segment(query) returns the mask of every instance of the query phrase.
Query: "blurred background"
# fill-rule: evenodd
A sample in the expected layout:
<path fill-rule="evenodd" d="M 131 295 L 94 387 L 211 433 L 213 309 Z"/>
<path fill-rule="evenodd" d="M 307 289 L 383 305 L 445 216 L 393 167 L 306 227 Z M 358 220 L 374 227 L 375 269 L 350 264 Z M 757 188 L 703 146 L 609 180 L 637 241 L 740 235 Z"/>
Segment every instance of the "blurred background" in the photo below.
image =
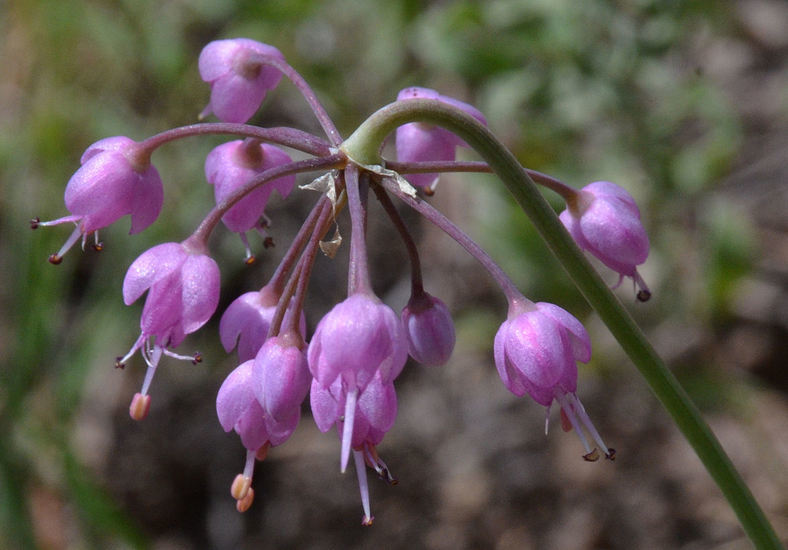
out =
<path fill-rule="evenodd" d="M 432 202 L 480 242 L 533 300 L 556 302 L 585 321 L 594 343 L 594 360 L 581 368 L 578 394 L 603 437 L 619 452 L 616 462 L 585 463 L 577 436 L 555 429 L 543 435 L 544 408 L 506 392 L 492 364 L 492 338 L 506 314 L 504 301 L 485 272 L 453 242 L 406 211 L 421 250 L 427 290 L 445 300 L 455 316 L 459 343 L 447 366 L 429 369 L 411 363 L 397 382 L 400 416 L 378 450 L 401 482 L 395 487 L 370 479 L 375 526 L 360 528 L 361 511 L 355 474 L 338 474 L 339 438 L 318 432 L 306 408 L 297 434 L 255 469 L 256 502 L 246 514 L 237 514 L 228 486 L 243 466 L 244 449 L 235 435 L 222 432 L 215 415 L 215 392 L 237 362 L 220 348 L 216 318 L 178 348 L 183 353 L 200 350 L 206 360 L 197 367 L 164 359 L 154 384 L 151 415 L 141 424 L 128 419 L 128 403 L 145 373 L 138 355 L 123 372 L 112 367 L 137 337 L 141 304 L 124 307 L 119 290 L 127 266 L 144 250 L 160 242 L 185 239 L 212 205 L 212 190 L 203 178 L 203 158 L 222 138 L 192 138 L 163 148 L 152 157 L 165 182 L 164 215 L 144 233 L 129 237 L 126 218 L 103 232 L 104 252 L 72 250 L 58 268 L 45 261 L 70 234 L 70 226 L 29 231 L 29 218 L 51 219 L 65 215 L 62 192 L 88 144 L 118 134 L 138 140 L 173 126 L 193 123 L 210 93 L 197 72 L 198 52 L 212 39 L 244 36 L 275 45 L 310 82 L 345 136 L 405 86 L 427 86 L 476 105 L 523 164 L 579 186 L 600 179 L 616 181 L 637 197 L 653 247 L 642 272 L 655 294 L 648 304 L 636 303 L 629 283 L 616 291 L 700 407 L 783 539 L 788 538 L 788 337 L 788 4 L 780 0 L 669 2 L 650 0 L 350 1 L 0 0 L 0 434 L 0 548 L 257 548 L 734 549 L 750 547 L 724 499 L 635 370 L 492 175 L 445 176 Z M 275 248 L 267 251 L 253 238 L 259 263 L 245 267 L 241 242 L 221 226 L 210 242 L 224 279 L 220 307 L 266 281 L 316 196 L 303 190 L 269 207 Z M 370 249 L 375 289 L 396 311 L 407 302 L 409 288 L 404 250 L 377 208 L 372 210 Z M 307 309 L 310 329 L 345 293 L 346 246 L 333 262 L 321 256 L 314 273 Z M 288 125 L 319 133 L 319 128 L 292 84 L 282 82 L 252 121 L 265 126 Z M 612 284 L 617 276 L 600 267 Z"/>

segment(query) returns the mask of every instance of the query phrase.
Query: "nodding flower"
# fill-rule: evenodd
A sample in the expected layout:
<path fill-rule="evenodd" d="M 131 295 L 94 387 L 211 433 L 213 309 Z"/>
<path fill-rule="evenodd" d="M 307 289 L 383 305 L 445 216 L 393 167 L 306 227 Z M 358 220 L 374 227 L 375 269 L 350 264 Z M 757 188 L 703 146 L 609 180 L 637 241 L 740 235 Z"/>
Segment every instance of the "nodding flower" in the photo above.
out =
<path fill-rule="evenodd" d="M 140 322 L 141 333 L 126 356 L 118 359 L 117 365 L 122 366 L 139 349 L 148 367 L 141 391 L 136 395 L 130 415 L 138 421 L 145 417 L 149 403 L 148 391 L 162 354 L 195 362 L 200 358 L 178 355 L 167 349 L 177 347 L 187 335 L 201 328 L 213 314 L 218 304 L 220 281 L 219 269 L 215 261 L 205 253 L 204 247 L 189 240 L 180 243 L 166 243 L 155 246 L 138 257 L 129 268 L 123 281 L 123 299 L 128 306 L 148 291 Z M 141 408 L 140 402 L 148 404 Z"/>
<path fill-rule="evenodd" d="M 163 187 L 158 171 L 150 163 L 149 154 L 142 150 L 137 142 L 122 136 L 103 139 L 91 145 L 81 157 L 81 166 L 69 180 L 64 194 L 65 204 L 71 215 L 45 222 L 35 219 L 31 223 L 31 227 L 48 226 L 71 222 L 77 226 L 61 249 L 49 258 L 50 263 L 59 264 L 64 254 L 81 238 L 83 246 L 88 235 L 93 233 L 95 237 L 94 247 L 100 251 L 102 245 L 98 239 L 98 230 L 110 225 L 125 215 L 131 215 L 131 234 L 141 232 L 156 220 L 162 208 L 163 196 Z"/>
<path fill-rule="evenodd" d="M 584 458 L 590 462 L 598 459 L 597 450 L 591 448 L 581 428 L 587 430 L 607 458 L 613 460 L 616 451 L 607 447 L 590 420 L 576 395 L 578 371 L 576 361 L 587 362 L 591 357 L 590 339 L 583 325 L 573 316 L 558 306 L 547 303 L 533 303 L 524 298 L 511 301 L 508 318 L 499 328 L 494 341 L 495 363 L 500 376 L 507 388 L 518 397 L 528 394 L 538 403 L 546 407 L 548 416 L 553 400 L 560 404 L 564 427 L 574 428 L 586 451 Z"/>
<path fill-rule="evenodd" d="M 252 117 L 260 106 L 268 91 L 276 87 L 283 75 L 279 70 L 265 63 L 267 58 L 285 59 L 278 48 L 249 39 L 237 38 L 214 41 L 205 46 L 199 57 L 198 66 L 201 78 L 212 86 L 210 102 L 199 116 L 204 117 L 212 113 L 225 122 L 244 123 Z"/>
<path fill-rule="evenodd" d="M 615 287 L 619 286 L 625 277 L 631 277 L 637 288 L 637 298 L 641 301 L 647 301 L 652 294 L 635 267 L 646 261 L 649 251 L 649 239 L 641 221 L 640 212 L 632 196 L 624 189 L 613 183 L 605 181 L 598 181 L 583 187 L 574 198 L 567 201 L 567 209 L 560 214 L 560 219 L 572 236 L 579 247 L 589 252 L 610 268 L 619 273 L 619 280 Z"/>

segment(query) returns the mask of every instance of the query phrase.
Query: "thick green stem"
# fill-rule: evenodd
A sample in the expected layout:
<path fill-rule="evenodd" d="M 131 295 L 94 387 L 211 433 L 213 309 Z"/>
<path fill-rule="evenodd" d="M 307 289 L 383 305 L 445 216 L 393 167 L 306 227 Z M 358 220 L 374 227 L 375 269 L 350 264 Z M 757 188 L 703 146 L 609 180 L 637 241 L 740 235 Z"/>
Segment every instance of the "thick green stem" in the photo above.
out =
<path fill-rule="evenodd" d="M 400 125 L 410 122 L 419 122 L 433 124 L 446 128 L 460 137 L 484 159 L 507 187 L 590 304 L 595 310 L 644 377 L 654 393 L 671 416 L 731 505 L 746 532 L 758 549 L 778 549 L 782 547 L 773 528 L 697 408 L 653 348 L 627 311 L 597 273 L 574 242 L 523 167 L 487 128 L 462 111 L 436 100 L 416 99 L 390 104 L 370 116 L 340 147 L 353 161 L 366 165 L 380 164 L 379 150 L 386 137 Z"/>

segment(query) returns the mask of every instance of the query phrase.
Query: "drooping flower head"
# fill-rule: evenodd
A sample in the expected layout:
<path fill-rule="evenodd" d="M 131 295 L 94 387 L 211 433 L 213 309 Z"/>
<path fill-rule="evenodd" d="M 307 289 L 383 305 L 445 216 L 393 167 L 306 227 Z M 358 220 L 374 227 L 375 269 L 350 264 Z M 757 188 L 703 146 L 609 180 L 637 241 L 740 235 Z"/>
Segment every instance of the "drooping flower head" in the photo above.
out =
<path fill-rule="evenodd" d="M 498 372 L 506 387 L 518 397 L 527 394 L 549 410 L 553 400 L 558 401 L 563 416 L 575 430 L 585 447 L 587 460 L 597 460 L 596 450 L 591 449 L 582 431 L 582 426 L 589 432 L 607 457 L 613 459 L 614 451 L 605 445 L 575 395 L 577 383 L 577 361 L 586 362 L 591 358 L 590 339 L 583 325 L 574 317 L 560 307 L 547 303 L 534 303 L 524 299 L 511 301 L 508 319 L 499 328 L 494 341 L 495 362 Z"/>
<path fill-rule="evenodd" d="M 459 146 L 467 146 L 463 140 L 447 130 L 437 126 L 419 122 L 403 124 L 396 130 L 396 148 L 398 162 L 450 161 L 455 160 L 455 149 Z M 417 87 L 410 87 L 399 92 L 397 100 L 402 101 L 413 99 L 434 99 L 458 108 L 477 119 L 481 123 L 486 125 L 486 120 L 482 113 L 473 106 L 450 97 L 442 95 L 432 89 Z M 433 189 L 438 179 L 438 174 L 430 173 L 421 174 L 407 174 L 406 178 L 412 184 L 429 190 Z"/>
<path fill-rule="evenodd" d="M 213 112 L 221 121 L 243 123 L 252 117 L 261 104 L 268 90 L 273 89 L 280 81 L 282 74 L 279 70 L 265 64 L 265 58 L 285 59 L 280 51 L 274 47 L 249 39 L 238 38 L 210 42 L 205 46 L 200 55 L 198 65 L 201 78 L 211 84 L 211 99 L 201 116 L 206 116 Z"/>
<path fill-rule="evenodd" d="M 131 215 L 131 234 L 137 233 L 145 229 L 156 220 L 161 210 L 163 198 L 163 186 L 158 172 L 150 163 L 148 154 L 141 150 L 138 143 L 126 137 L 118 136 L 103 139 L 90 146 L 82 156 L 80 169 L 69 180 L 64 194 L 65 204 L 71 215 L 48 222 L 35 221 L 34 227 L 54 225 L 69 222 L 75 223 L 77 227 L 59 252 L 50 258 L 51 263 L 58 263 L 66 251 L 82 236 L 83 243 L 87 235 L 110 225 L 125 215 Z"/>
<path fill-rule="evenodd" d="M 450 312 L 444 302 L 424 292 L 412 296 L 407 305 L 403 310 L 401 317 L 409 349 L 409 354 L 417 361 L 425 365 L 436 366 L 445 364 L 451 356 L 456 339 L 454 327 Z"/>
<path fill-rule="evenodd" d="M 352 434 L 350 444 L 353 451 L 364 513 L 362 524 L 370 525 L 374 519 L 370 511 L 368 486 L 365 465 L 373 469 L 379 477 L 393 486 L 398 481 L 391 473 L 387 465 L 378 455 L 376 447 L 393 425 L 397 414 L 397 406 L 396 395 L 393 383 L 384 383 L 379 372 L 360 394 L 354 404 L 354 410 L 352 416 L 347 414 L 348 392 L 341 379 L 337 378 L 328 388 L 313 380 L 310 395 L 310 402 L 313 416 L 320 431 L 326 432 L 335 426 L 340 437 L 344 439 L 349 430 Z M 353 423 L 350 431 L 347 427 L 347 422 Z"/>
<path fill-rule="evenodd" d="M 631 277 L 639 289 L 638 299 L 645 301 L 650 297 L 650 291 L 635 268 L 646 261 L 649 251 L 649 239 L 640 219 L 640 212 L 632 196 L 624 189 L 613 183 L 605 181 L 598 181 L 581 188 L 575 200 L 567 201 L 567 209 L 560 214 L 560 219 L 572 236 L 579 247 L 589 252 L 620 275 L 618 286 L 625 276 Z"/>
<path fill-rule="evenodd" d="M 155 246 L 138 257 L 129 268 L 123 281 L 123 294 L 125 305 L 130 305 L 148 291 L 140 322 L 141 334 L 126 356 L 117 361 L 120 366 L 140 348 L 148 367 L 140 395 L 145 397 L 162 354 L 181 359 L 195 359 L 177 355 L 165 349 L 177 347 L 187 335 L 199 329 L 213 314 L 217 306 L 219 297 L 219 269 L 215 261 L 205 253 L 205 248 L 188 240 L 181 243 L 166 243 Z"/>
<path fill-rule="evenodd" d="M 339 381 L 347 397 L 345 401 L 345 422 L 342 435 L 341 470 L 345 471 L 353 438 L 354 416 L 358 397 L 377 375 L 381 384 L 389 384 L 399 375 L 407 359 L 407 345 L 400 320 L 392 310 L 373 296 L 357 292 L 334 307 L 319 323 L 308 349 L 309 368 L 318 385 L 326 389 Z"/>
<path fill-rule="evenodd" d="M 292 158 L 276 146 L 265 144 L 253 139 L 231 141 L 219 146 L 212 150 L 206 158 L 205 171 L 207 181 L 214 186 L 215 201 L 219 204 L 258 175 L 271 168 L 290 163 Z M 261 220 L 266 205 L 274 189 L 284 198 L 288 196 L 295 184 L 295 175 L 289 175 L 265 183 L 248 194 L 228 210 L 222 218 L 223 223 L 232 231 L 239 233 L 246 247 L 248 260 L 253 259 L 245 233 L 255 228 L 262 231 Z"/>

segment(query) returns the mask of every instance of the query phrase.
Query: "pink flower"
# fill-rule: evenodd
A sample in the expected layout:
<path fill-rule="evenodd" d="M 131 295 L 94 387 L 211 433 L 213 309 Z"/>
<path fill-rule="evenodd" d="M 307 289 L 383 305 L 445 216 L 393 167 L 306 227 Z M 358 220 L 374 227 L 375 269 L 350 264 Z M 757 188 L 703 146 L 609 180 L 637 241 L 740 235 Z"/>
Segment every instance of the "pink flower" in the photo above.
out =
<path fill-rule="evenodd" d="M 459 146 L 467 147 L 464 141 L 452 133 L 440 127 L 418 122 L 403 124 L 396 130 L 396 148 L 398 162 L 453 161 L 455 158 L 455 148 Z M 447 96 L 443 96 L 436 91 L 428 88 L 412 87 L 401 90 L 397 96 L 397 101 L 406 101 L 412 99 L 435 99 L 458 108 L 486 125 L 486 120 L 480 111 L 470 105 Z M 429 173 L 405 175 L 409 182 L 416 186 L 432 190 L 437 182 L 439 174 Z"/>
<path fill-rule="evenodd" d="M 216 402 L 217 417 L 225 431 L 235 430 L 247 451 L 244 471 L 236 476 L 231 486 L 231 494 L 237 501 L 237 509 L 241 513 L 251 506 L 255 493 L 251 487 L 255 460 L 265 460 L 269 447 L 281 445 L 290 437 L 297 427 L 300 416 L 300 408 L 296 407 L 292 410 L 290 415 L 279 420 L 275 419 L 267 413 L 256 399 L 254 389 L 255 384 L 254 361 L 250 360 L 241 364 L 228 375 L 219 390 Z"/>
<path fill-rule="evenodd" d="M 378 373 L 353 403 L 354 411 L 352 415 L 348 415 L 347 411 L 349 395 L 340 378 L 326 388 L 313 379 L 310 399 L 313 416 L 319 429 L 325 433 L 335 425 L 344 445 L 348 431 L 352 433 L 350 446 L 352 446 L 364 513 L 361 524 L 370 525 L 374 519 L 370 512 L 369 495 L 365 464 L 374 470 L 380 478 L 393 485 L 397 483 L 386 464 L 378 455 L 376 448 L 386 434 L 393 426 L 397 412 L 396 394 L 393 383 L 384 383 Z M 349 418 L 353 424 L 349 430 L 346 422 Z"/>
<path fill-rule="evenodd" d="M 208 116 L 212 111 L 221 121 L 243 123 L 252 117 L 264 99 L 267 91 L 276 87 L 282 76 L 279 70 L 266 64 L 266 58 L 274 58 L 284 61 L 284 57 L 279 50 L 271 46 L 250 39 L 238 38 L 210 42 L 201 52 L 198 63 L 199 71 L 202 79 L 211 84 L 211 99 L 201 116 Z"/>
<path fill-rule="evenodd" d="M 221 386 L 217 396 L 216 407 L 219 421 L 225 431 L 235 430 L 239 435 L 243 444 L 248 450 L 256 452 L 267 443 L 274 447 L 283 443 L 292 435 L 297 426 L 301 411 L 297 406 L 291 410 L 289 415 L 280 421 L 267 414 L 256 398 L 254 388 L 256 384 L 254 373 L 254 361 L 250 360 L 243 363 L 231 372 Z"/>
<path fill-rule="evenodd" d="M 650 297 L 650 291 L 637 271 L 636 266 L 645 262 L 649 252 L 649 239 L 641 222 L 639 210 L 633 198 L 626 190 L 611 182 L 599 181 L 588 185 L 578 192 L 577 200 L 567 202 L 567 209 L 560 214 L 560 219 L 580 247 L 586 250 L 620 275 L 618 286 L 625 276 L 631 277 L 639 289 L 638 299 L 645 301 Z"/>
<path fill-rule="evenodd" d="M 50 258 L 51 263 L 58 263 L 66 251 L 82 236 L 83 244 L 86 236 L 113 223 L 126 214 L 131 216 L 131 234 L 137 233 L 145 229 L 156 220 L 162 207 L 163 189 L 160 177 L 156 169 L 151 165 L 145 152 L 140 150 L 137 143 L 129 138 L 118 136 L 101 140 L 88 147 L 81 159 L 81 167 L 71 178 L 67 184 L 64 197 L 66 207 L 72 215 L 46 222 L 36 222 L 34 226 L 46 226 L 69 222 L 75 223 L 77 227 L 59 252 Z"/>
<path fill-rule="evenodd" d="M 148 366 L 148 370 L 140 394 L 145 397 L 162 354 L 181 359 L 196 360 L 191 357 L 179 356 L 165 349 L 177 347 L 187 335 L 199 329 L 214 314 L 219 298 L 219 269 L 214 260 L 204 253 L 204 248 L 187 240 L 182 243 L 166 243 L 155 246 L 138 257 L 129 268 L 123 281 L 123 295 L 126 306 L 131 304 L 148 291 L 140 322 L 141 334 L 125 357 L 118 360 L 119 365 L 125 363 L 139 348 Z"/>
<path fill-rule="evenodd" d="M 409 354 L 417 361 L 425 365 L 437 366 L 445 364 L 451 356 L 456 340 L 454 327 L 450 312 L 445 304 L 440 300 L 422 291 L 419 295 L 412 296 L 407 305 L 403 310 L 401 317 L 409 348 Z"/>
<path fill-rule="evenodd" d="M 517 396 L 529 395 L 538 403 L 549 408 L 554 400 L 559 402 L 562 412 L 562 418 L 566 418 L 579 436 L 586 450 L 585 459 L 596 460 L 596 452 L 590 448 L 581 428 L 581 423 L 589 432 L 608 458 L 613 458 L 615 451 L 607 448 L 588 417 L 576 396 L 577 374 L 576 361 L 587 362 L 591 356 L 590 340 L 584 327 L 577 319 L 560 307 L 547 303 L 533 303 L 524 299 L 512 302 L 508 318 L 501 326 L 496 335 L 494 345 L 496 367 L 506 387 Z"/>
<path fill-rule="evenodd" d="M 400 321 L 392 310 L 375 298 L 357 292 L 338 304 L 319 322 L 308 349 L 308 361 L 310 370 L 320 388 L 326 388 L 338 383 L 347 397 L 345 401 L 345 422 L 342 437 L 341 471 L 346 469 L 354 428 L 354 417 L 358 397 L 377 375 L 381 384 L 390 384 L 401 371 L 407 359 L 407 346 Z"/>
<path fill-rule="evenodd" d="M 302 336 L 291 331 L 267 339 L 259 351 L 254 361 L 254 377 L 253 390 L 258 401 L 268 415 L 280 421 L 292 416 L 294 410 L 298 410 L 307 395 L 312 378 L 309 371 Z"/>
<path fill-rule="evenodd" d="M 238 140 L 223 144 L 212 150 L 206 158 L 205 171 L 207 181 L 214 186 L 215 201 L 218 205 L 265 170 L 293 162 L 287 154 L 273 145 L 263 144 L 256 140 L 249 139 L 244 141 Z M 222 218 L 223 223 L 232 231 L 239 233 L 247 248 L 247 259 L 252 258 L 245 232 L 254 228 L 263 229 L 260 221 L 271 194 L 275 189 L 283 198 L 288 196 L 295 184 L 295 175 L 290 175 L 267 182 L 249 193 L 228 210 Z"/>
<path fill-rule="evenodd" d="M 237 346 L 239 361 L 243 362 L 255 357 L 265 341 L 268 335 L 270 325 L 276 311 L 279 295 L 267 285 L 259 291 L 254 291 L 242 294 L 229 305 L 222 316 L 219 327 L 221 341 L 224 348 L 229 354 Z M 303 311 L 300 311 L 299 330 L 303 339 L 306 334 L 306 321 Z M 292 313 L 292 308 L 288 308 L 282 322 L 283 326 L 287 326 Z"/>

